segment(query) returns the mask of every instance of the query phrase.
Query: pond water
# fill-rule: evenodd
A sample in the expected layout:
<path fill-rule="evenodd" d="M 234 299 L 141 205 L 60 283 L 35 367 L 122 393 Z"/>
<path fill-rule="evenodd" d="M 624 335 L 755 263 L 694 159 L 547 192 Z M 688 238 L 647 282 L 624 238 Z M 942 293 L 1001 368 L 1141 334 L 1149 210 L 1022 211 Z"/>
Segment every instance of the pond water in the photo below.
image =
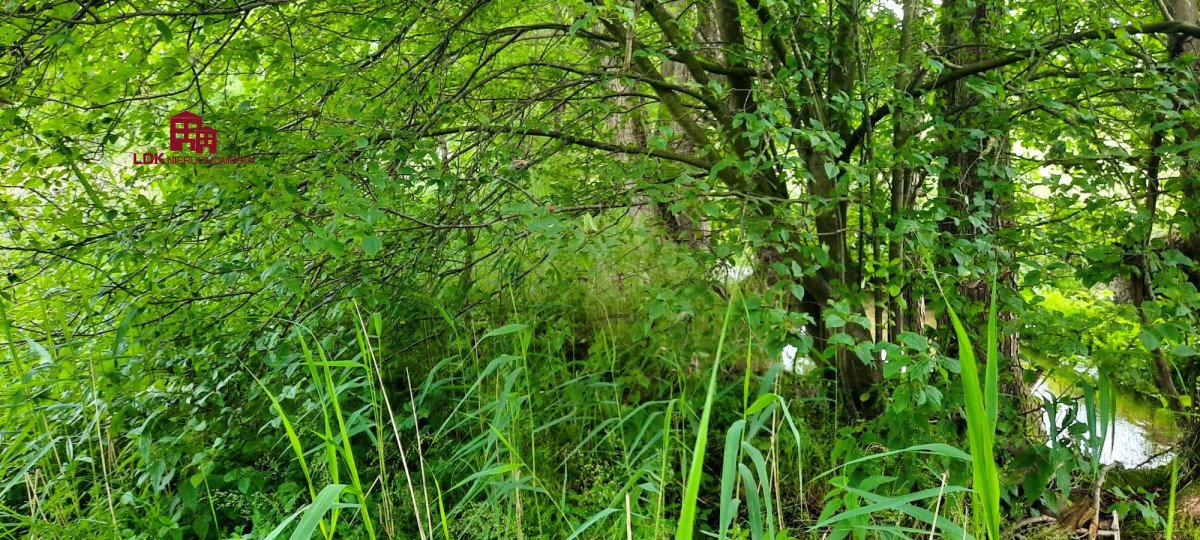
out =
<path fill-rule="evenodd" d="M 1178 428 L 1170 413 L 1130 392 L 1116 388 L 1116 419 L 1109 429 L 1101 455 L 1102 465 L 1119 462 L 1126 468 L 1146 467 L 1151 468 L 1168 464 L 1173 456 L 1171 448 L 1179 436 Z M 1032 387 L 1033 396 L 1043 401 L 1057 401 L 1055 429 L 1051 429 L 1049 411 L 1044 407 L 1042 413 L 1042 425 L 1046 433 L 1059 432 L 1061 438 L 1071 436 L 1064 431 L 1068 415 L 1073 413 L 1077 421 L 1087 424 L 1087 411 L 1083 404 L 1082 390 L 1076 385 L 1080 380 L 1095 381 L 1095 372 L 1086 369 L 1074 370 L 1067 368 L 1053 369 Z M 797 348 L 789 344 L 783 349 L 780 359 L 785 371 L 795 374 L 806 374 L 816 366 L 810 358 L 797 356 Z M 881 351 L 881 360 L 886 362 L 886 351 Z"/>
<path fill-rule="evenodd" d="M 1109 428 L 1100 460 L 1104 465 L 1119 461 L 1125 468 L 1146 467 L 1156 467 L 1169 463 L 1173 456 L 1170 450 L 1178 435 L 1178 429 L 1169 412 L 1130 393 L 1118 388 L 1116 399 L 1116 421 Z M 1086 370 L 1076 371 L 1068 369 L 1051 372 L 1036 383 L 1032 390 L 1034 396 L 1043 400 L 1062 400 L 1056 411 L 1055 424 L 1060 430 L 1073 408 L 1076 420 L 1087 423 L 1086 410 L 1082 402 L 1082 392 L 1076 384 L 1080 379 L 1089 380 L 1095 375 Z M 1049 412 L 1043 409 L 1042 421 L 1047 433 L 1051 433 Z M 1069 435 L 1064 432 L 1059 435 L 1060 439 Z"/>
<path fill-rule="evenodd" d="M 1119 461 L 1126 468 L 1146 467 L 1151 468 L 1168 464 L 1173 457 L 1171 448 L 1179 436 L 1178 427 L 1168 411 L 1128 391 L 1116 388 L 1116 420 L 1109 428 L 1101 455 L 1101 463 L 1108 464 Z M 1044 361 L 1039 363 L 1051 369 L 1032 388 L 1033 395 L 1043 401 L 1059 401 L 1054 422 L 1057 429 L 1052 428 L 1048 410 L 1043 407 L 1042 424 L 1046 433 L 1059 432 L 1059 437 L 1069 436 L 1062 429 L 1068 414 L 1074 413 L 1076 420 L 1087 424 L 1087 413 L 1082 401 L 1082 392 L 1076 383 L 1081 380 L 1095 381 L 1095 368 L 1050 366 Z M 781 353 L 779 360 L 785 371 L 794 374 L 806 374 L 817 366 L 810 358 L 797 356 L 798 348 L 788 343 Z M 748 265 L 727 265 L 715 269 L 715 273 L 727 282 L 742 282 L 754 272 Z M 886 351 L 880 351 L 880 360 L 886 362 Z"/>

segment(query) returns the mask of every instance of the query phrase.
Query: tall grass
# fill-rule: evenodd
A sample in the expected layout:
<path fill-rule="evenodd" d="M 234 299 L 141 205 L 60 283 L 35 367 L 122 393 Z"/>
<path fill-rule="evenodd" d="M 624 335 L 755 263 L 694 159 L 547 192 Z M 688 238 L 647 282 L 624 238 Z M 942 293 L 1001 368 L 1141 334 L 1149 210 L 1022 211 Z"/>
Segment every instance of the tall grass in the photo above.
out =
<path fill-rule="evenodd" d="M 828 482 L 846 496 L 840 501 L 833 499 L 812 528 L 817 529 L 831 528 L 843 534 L 856 530 L 856 538 L 868 530 L 877 534 L 904 537 L 933 534 L 938 531 L 948 538 L 973 538 L 967 531 L 952 520 L 940 516 L 943 498 L 960 493 L 972 492 L 973 521 L 989 540 L 998 540 L 1001 519 L 999 503 L 1000 496 L 999 473 L 995 460 L 995 435 L 998 418 L 999 339 L 997 293 L 993 277 L 985 337 L 986 364 L 982 381 L 970 335 L 930 269 L 945 302 L 958 344 L 958 354 L 967 420 L 969 454 L 945 444 L 935 443 L 876 453 L 848 461 L 814 479 L 848 470 L 864 463 L 902 454 L 925 454 L 970 462 L 972 467 L 973 488 L 946 484 L 946 473 L 938 487 L 894 495 L 885 495 L 877 491 L 896 478 L 878 475 L 854 482 L 848 472 L 832 477 Z M 918 529 L 901 525 L 885 525 L 866 519 L 873 514 L 890 511 L 897 512 L 926 525 L 929 529 Z M 932 511 L 913 503 L 934 499 Z"/>
<path fill-rule="evenodd" d="M 723 539 L 728 537 L 736 515 L 744 508 L 748 537 L 753 540 L 777 538 L 777 532 L 784 529 L 781 510 L 777 506 L 780 478 L 778 474 L 781 439 L 776 436 L 778 416 L 782 416 L 790 431 L 797 452 L 796 475 L 797 485 L 804 485 L 800 454 L 802 443 L 800 429 L 788 409 L 787 400 L 772 391 L 783 366 L 774 365 L 763 375 L 756 392 L 751 389 L 752 370 L 747 368 L 743 376 L 740 417 L 729 426 L 725 433 L 718 498 L 719 526 L 716 537 Z M 735 306 L 745 304 L 735 292 L 728 301 L 718 337 L 716 352 L 705 389 L 705 397 L 684 489 L 679 520 L 675 533 L 677 539 L 695 538 L 697 530 L 695 520 L 698 508 L 700 483 L 710 434 L 723 352 Z M 753 443 L 766 428 L 770 421 L 769 446 L 766 453 Z M 745 365 L 752 366 L 754 349 L 752 340 L 747 342 Z M 667 446 L 664 446 L 664 471 L 666 463 Z"/>
<path fill-rule="evenodd" d="M 885 530 L 902 536 L 918 532 L 932 535 L 934 531 L 940 531 L 945 537 L 957 540 L 973 538 L 965 529 L 953 521 L 915 504 L 920 501 L 935 499 L 934 506 L 939 512 L 942 507 L 941 500 L 948 495 L 969 492 L 967 487 L 943 484 L 936 488 L 889 496 L 877 492 L 877 488 L 884 486 L 896 478 L 880 476 L 873 476 L 855 484 L 850 481 L 849 474 L 841 474 L 829 480 L 831 485 L 847 494 L 846 499 L 866 502 L 866 505 L 844 503 L 828 505 L 813 528 L 819 530 L 828 528 L 842 533 L 856 530 L 859 535 L 868 530 L 878 532 Z M 950 445 L 939 443 L 928 443 L 895 450 L 885 451 L 850 460 L 814 478 L 816 480 L 866 463 L 904 454 L 926 455 L 945 458 L 956 461 L 971 462 L 972 456 Z M 929 527 L 927 530 L 904 527 L 884 527 L 867 519 L 872 514 L 889 511 L 898 512 Z"/>
<path fill-rule="evenodd" d="M 276 538 L 298 517 L 302 516 L 290 538 L 294 539 L 309 538 L 318 527 L 325 538 L 332 538 L 337 526 L 341 509 L 354 508 L 360 512 L 362 524 L 371 540 L 376 538 L 374 523 L 368 511 L 367 493 L 358 470 L 357 461 L 352 445 L 352 435 L 342 408 L 339 392 L 349 385 L 335 385 L 332 373 L 333 366 L 353 370 L 365 367 L 357 362 L 329 360 L 320 344 L 316 342 L 317 356 L 313 355 L 304 337 L 298 336 L 308 372 L 318 393 L 324 431 L 321 435 L 321 448 L 327 473 L 331 481 L 318 492 L 313 471 L 305 457 L 309 452 L 305 447 L 300 435 L 277 397 L 257 376 L 251 373 L 258 385 L 269 398 L 283 426 L 291 448 L 300 465 L 310 493 L 311 502 L 281 522 L 266 538 Z M 354 495 L 357 504 L 339 502 L 343 493 Z M 341 483 L 341 472 L 344 466 L 349 476 L 349 484 Z"/>
<path fill-rule="evenodd" d="M 996 279 L 993 275 L 988 313 L 986 336 L 986 374 L 982 386 L 979 377 L 979 370 L 971 340 L 966 328 L 947 298 L 935 274 L 932 274 L 946 304 L 946 308 L 958 342 L 958 352 L 967 421 L 968 438 L 972 460 L 973 482 L 973 504 L 976 524 L 983 527 L 989 540 L 998 540 L 1001 519 L 999 503 L 1000 497 L 999 474 L 994 455 L 994 443 L 998 406 L 998 336 Z"/>
<path fill-rule="evenodd" d="M 1179 458 L 1175 457 L 1171 463 L 1169 486 L 1169 494 L 1167 512 L 1167 517 L 1165 527 L 1165 540 L 1173 540 L 1175 522 L 1177 487 L 1179 480 Z"/>
<path fill-rule="evenodd" d="M 700 483 L 703 476 L 703 463 L 707 445 L 708 434 L 714 399 L 717 387 L 717 378 L 721 362 L 722 351 L 735 304 L 736 294 L 731 294 L 722 324 L 715 356 L 710 374 L 703 408 L 692 453 L 691 464 L 688 472 L 676 536 L 676 540 L 691 540 L 694 536 L 694 526 Z"/>
<path fill-rule="evenodd" d="M 721 380 L 731 342 L 744 347 L 746 367 L 765 349 L 759 337 L 738 326 L 736 309 L 750 308 L 738 293 L 724 305 L 711 306 L 701 350 L 716 352 L 697 385 L 681 350 L 663 346 L 659 361 L 680 365 L 676 385 L 650 399 L 630 399 L 628 341 L 617 328 L 599 332 L 587 359 L 570 359 L 537 349 L 545 344 L 538 319 L 507 314 L 508 321 L 473 321 L 444 316 L 451 338 L 439 357 L 419 367 L 425 380 L 407 380 L 407 366 L 386 366 L 380 316 L 353 313 L 356 344 L 337 347 L 303 329 L 285 366 L 242 366 L 271 408 L 253 420 L 278 426 L 276 442 L 288 456 L 284 473 L 301 484 L 299 503 L 269 516 L 266 538 L 464 538 L 490 534 L 494 538 L 548 537 L 561 538 L 743 538 L 757 540 L 824 534 L 823 529 L 875 530 L 885 537 L 936 532 L 955 539 L 969 536 L 953 506 L 969 488 L 949 484 L 886 497 L 872 488 L 887 484 L 881 476 L 862 483 L 847 473 L 823 482 L 856 501 L 814 519 L 794 496 L 825 477 L 806 478 L 804 469 L 825 458 L 801 451 L 804 440 L 793 402 L 782 397 L 782 368 L 776 364 L 764 373 L 746 370 L 737 385 Z M 903 451 L 964 461 L 972 457 L 947 445 L 922 445 L 844 462 L 841 471 Z M 987 426 L 994 431 L 996 395 L 980 391 Z M 92 446 L 110 446 L 112 438 L 97 425 L 87 431 Z M 210 493 L 203 510 L 215 521 L 227 514 Z M 104 501 L 103 480 L 115 472 L 96 472 L 95 500 Z M 31 438 L 36 425 L 20 425 L 14 441 Z M 12 462 L 17 451 L 0 448 L 0 468 Z M 589 461 L 604 468 L 590 477 L 580 464 Z M 984 384 L 995 387 L 994 361 L 990 361 Z M 118 450 L 118 457 L 93 466 L 127 463 Z M 996 335 L 993 301 L 989 342 Z M 125 489 L 118 481 L 112 486 L 117 500 Z M 116 515 L 129 515 L 118 500 Z M 702 395 L 703 408 L 688 406 Z"/>
<path fill-rule="evenodd" d="M 535 376 L 536 362 L 530 359 L 530 328 L 513 322 L 485 332 L 462 352 L 471 355 L 499 352 L 476 373 L 453 357 L 432 367 L 424 382 L 410 382 L 411 425 L 405 410 L 397 417 L 381 366 L 381 320 L 373 314 L 369 323 L 356 313 L 357 346 L 337 350 L 311 333 L 295 337 L 297 363 L 270 375 L 242 366 L 270 405 L 268 416 L 278 421 L 280 440 L 303 481 L 303 507 L 289 509 L 268 527 L 267 539 L 346 536 L 402 538 L 469 537 L 477 531 L 471 515 L 481 504 L 514 521 L 495 525 L 514 539 L 526 533 L 568 538 L 660 538 L 670 530 L 682 537 L 743 535 L 752 540 L 775 538 L 786 528 L 781 501 L 781 485 L 804 486 L 800 428 L 785 399 L 774 391 L 782 369 L 778 364 L 760 376 L 744 375 L 740 399 L 724 401 L 720 377 L 739 299 L 725 307 L 713 365 L 708 373 L 699 425 L 686 428 L 686 390 L 675 391 L 669 399 L 630 404 L 612 361 L 619 353 L 612 338 L 602 341 L 609 372 L 589 370 L 570 378 L 567 362 L 553 363 L 553 378 Z M 568 462 L 601 449 L 617 454 L 619 484 L 608 507 L 578 518 L 568 496 Z M 560 462 L 539 468 L 536 439 L 555 442 L 554 429 L 587 425 L 587 432 Z M 719 492 L 710 499 L 701 492 L 704 464 L 712 454 L 709 438 L 720 429 L 724 436 Z M 721 530 L 702 530 L 697 522 L 701 501 L 719 504 Z M 454 397 L 437 424 L 416 416 L 437 395 Z M 430 444 L 441 449 L 436 473 L 427 477 L 421 430 Z M 590 399 L 564 401 L 557 397 L 568 388 L 589 388 Z M 678 464 L 686 464 L 680 495 L 671 484 Z M 221 519 L 210 492 L 206 510 L 215 522 Z M 714 420 L 721 412 L 736 418 L 727 428 Z M 745 348 L 747 366 L 758 351 L 750 340 Z M 464 381 L 446 373 L 451 368 L 471 375 Z M 739 409 L 721 411 L 722 402 Z M 559 483 L 546 471 L 563 475 Z M 780 464 L 794 455 L 795 463 Z M 410 504 L 410 519 L 402 517 Z"/>

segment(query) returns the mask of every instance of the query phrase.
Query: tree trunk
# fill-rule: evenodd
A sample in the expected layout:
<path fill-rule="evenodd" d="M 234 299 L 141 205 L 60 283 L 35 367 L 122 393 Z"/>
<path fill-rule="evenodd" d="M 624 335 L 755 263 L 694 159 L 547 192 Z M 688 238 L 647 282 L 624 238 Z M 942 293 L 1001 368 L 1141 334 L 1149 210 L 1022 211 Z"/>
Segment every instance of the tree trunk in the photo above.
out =
<path fill-rule="evenodd" d="M 983 200 L 990 208 L 989 228 L 993 234 L 1008 226 L 1006 214 L 1010 198 L 1011 183 L 1003 174 L 1010 148 L 1006 134 L 973 138 L 965 145 L 959 143 L 966 128 L 978 129 L 987 133 L 994 127 L 1006 130 L 1004 118 L 972 109 L 981 102 L 964 78 L 949 85 L 943 91 L 944 109 L 958 132 L 951 135 L 946 153 L 947 165 L 939 179 L 940 195 L 952 212 L 939 223 L 940 230 L 951 238 L 972 238 L 981 233 L 966 218 L 972 214 L 974 201 Z M 942 46 L 951 62 L 962 65 L 981 61 L 989 55 L 986 46 L 1003 13 L 1002 2 L 994 0 L 947 0 L 942 3 L 941 26 Z M 1019 334 L 1011 329 L 1002 335 L 998 347 L 1001 358 L 1000 393 L 1009 397 L 1015 411 L 1026 412 L 1038 409 L 1029 388 L 1024 381 L 1024 371 L 1020 362 Z M 991 297 L 991 284 L 986 278 L 959 285 L 959 293 L 976 305 L 987 306 Z M 1006 270 L 998 256 L 998 298 L 1017 294 L 1014 270 Z M 1014 418 L 1028 432 L 1039 426 L 1037 416 L 1028 413 L 1022 418 Z M 986 310 L 980 310 L 971 328 L 986 328 Z M 1000 318 L 1007 321 L 1015 317 L 1011 312 L 1001 311 Z"/>
<path fill-rule="evenodd" d="M 1159 181 L 1161 158 L 1158 152 L 1165 139 L 1164 131 L 1156 131 L 1151 138 L 1150 159 L 1147 169 L 1146 209 L 1149 219 L 1142 241 L 1142 250 L 1138 257 L 1139 276 L 1134 279 L 1135 300 L 1143 326 L 1153 324 L 1142 307 L 1143 302 L 1154 300 L 1153 274 L 1148 258 L 1159 194 L 1161 187 Z M 1151 351 L 1155 382 L 1173 410 L 1182 412 L 1184 408 L 1183 396 L 1191 397 L 1195 393 L 1196 381 L 1185 374 L 1182 389 L 1176 385 L 1176 373 L 1160 346 Z M 1178 211 L 1195 225 L 1200 225 L 1200 169 L 1195 158 L 1185 155 L 1179 174 L 1182 196 Z M 1184 465 L 1184 478 L 1194 478 L 1200 465 L 1200 424 L 1193 415 L 1183 414 L 1178 417 L 1183 436 L 1179 446 L 1179 455 Z M 1169 53 L 1172 60 L 1186 54 L 1197 59 L 1189 66 L 1193 77 L 1200 68 L 1200 40 L 1180 35 L 1172 37 Z M 1167 6 L 1167 19 L 1194 24 L 1200 20 L 1195 0 L 1172 0 Z M 1197 95 L 1172 95 L 1187 140 L 1194 141 L 1200 134 L 1200 128 L 1184 110 L 1196 99 Z M 1176 248 L 1193 260 L 1200 260 L 1200 234 L 1194 226 L 1191 232 L 1184 233 L 1175 244 Z M 1188 280 L 1200 289 L 1200 271 L 1186 272 Z"/>
<path fill-rule="evenodd" d="M 840 191 L 836 177 L 830 177 L 826 163 L 836 163 L 837 157 L 818 151 L 808 151 L 807 166 L 811 180 L 809 186 L 811 195 L 822 203 L 815 220 L 818 237 L 829 253 L 830 264 L 822 267 L 816 276 L 809 277 L 803 285 L 810 296 L 809 312 L 817 322 L 820 338 L 827 341 L 835 332 L 845 332 L 858 341 L 872 341 L 870 330 L 849 322 L 844 328 L 834 329 L 825 328 L 823 312 L 835 295 L 848 295 L 852 306 L 862 305 L 851 286 L 857 287 L 858 279 L 847 279 L 848 266 L 847 241 L 847 198 Z M 834 50 L 835 59 L 832 63 L 829 75 L 829 95 L 853 96 L 855 82 L 854 67 L 858 65 L 856 52 L 861 6 L 857 0 L 838 0 L 835 12 L 838 30 Z M 845 393 L 844 400 L 857 414 L 870 415 L 877 411 L 879 401 L 870 390 L 883 379 L 879 360 L 864 362 L 850 351 L 840 348 L 834 360 L 841 388 Z M 829 122 L 828 128 L 839 132 L 843 140 L 848 139 L 851 129 L 845 115 L 837 115 L 840 120 Z"/>
<path fill-rule="evenodd" d="M 912 123 L 915 118 L 909 111 L 902 109 L 894 114 L 892 139 L 894 164 L 891 169 L 888 223 L 888 265 L 894 265 L 891 279 L 902 279 L 901 295 L 889 297 L 888 338 L 893 341 L 899 333 L 911 330 L 923 332 L 923 320 L 914 316 L 915 306 L 910 303 L 912 296 L 912 284 L 908 277 L 905 253 L 897 229 L 904 212 L 908 209 L 912 171 L 903 161 L 904 146 L 913 135 Z M 908 70 L 915 60 L 915 43 L 914 36 L 921 21 L 916 0 L 904 0 L 902 21 L 897 62 L 899 67 L 895 88 L 905 94 L 914 80 Z"/>

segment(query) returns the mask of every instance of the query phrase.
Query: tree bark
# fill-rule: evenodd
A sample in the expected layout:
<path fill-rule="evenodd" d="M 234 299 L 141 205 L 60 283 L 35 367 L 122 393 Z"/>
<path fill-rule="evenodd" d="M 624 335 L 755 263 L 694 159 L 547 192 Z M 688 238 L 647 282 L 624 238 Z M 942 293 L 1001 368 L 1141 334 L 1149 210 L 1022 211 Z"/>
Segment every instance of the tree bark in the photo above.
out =
<path fill-rule="evenodd" d="M 892 279 L 902 279 L 901 295 L 889 298 L 888 338 L 892 340 L 903 331 L 914 330 L 923 333 L 923 320 L 914 316 L 915 307 L 908 302 L 912 297 L 912 283 L 907 278 L 905 254 L 897 229 L 904 212 L 908 209 L 912 170 L 903 162 L 904 146 L 914 134 L 911 125 L 916 119 L 907 111 L 901 110 L 894 115 L 892 141 L 894 163 L 890 172 L 889 214 L 887 228 L 889 232 L 887 253 L 889 266 L 893 267 Z M 921 21 L 918 11 L 917 0 L 904 0 L 897 64 L 899 68 L 895 86 L 899 94 L 905 94 L 913 81 L 912 74 L 907 71 L 914 63 L 916 50 L 914 36 Z"/>
<path fill-rule="evenodd" d="M 981 200 L 990 207 L 988 226 L 993 234 L 1009 225 L 1005 216 L 1010 196 L 1010 181 L 995 172 L 1004 166 L 1010 151 L 1007 134 L 974 138 L 967 144 L 960 144 L 963 129 L 970 127 L 987 133 L 995 127 L 1006 131 L 1005 118 L 974 110 L 981 100 L 967 85 L 965 77 L 947 85 L 942 89 L 944 109 L 957 129 L 950 137 L 946 150 L 947 166 L 939 178 L 940 196 L 952 211 L 939 224 L 940 230 L 951 238 L 973 238 L 982 232 L 967 219 L 974 211 L 974 201 Z M 967 65 L 984 61 L 988 56 L 988 43 L 1004 12 L 1001 0 L 945 0 L 942 5 L 941 38 L 946 55 L 954 64 Z M 1024 383 L 1024 371 L 1020 362 L 1020 342 L 1018 332 L 1011 330 L 1002 333 L 999 348 L 1001 367 L 1000 393 L 1009 397 L 1016 412 L 1036 409 L 1029 387 Z M 991 284 L 986 278 L 959 284 L 959 293 L 976 305 L 987 306 L 991 298 Z M 997 256 L 999 298 L 1017 294 L 1014 271 L 1004 269 L 1002 261 Z M 1014 418 L 1028 432 L 1038 425 L 1036 417 Z M 986 310 L 981 310 L 971 328 L 986 328 Z M 1012 320 L 1015 315 L 1003 309 L 999 315 L 1002 320 Z"/>

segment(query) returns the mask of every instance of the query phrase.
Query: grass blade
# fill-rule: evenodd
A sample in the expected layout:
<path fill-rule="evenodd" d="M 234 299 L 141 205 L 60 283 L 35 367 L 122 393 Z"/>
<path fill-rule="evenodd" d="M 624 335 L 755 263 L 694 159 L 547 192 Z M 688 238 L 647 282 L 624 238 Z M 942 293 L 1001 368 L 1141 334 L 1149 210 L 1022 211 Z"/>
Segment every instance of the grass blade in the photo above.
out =
<path fill-rule="evenodd" d="M 994 433 L 992 417 L 985 406 L 984 391 L 981 387 L 975 354 L 966 328 L 942 291 L 942 295 L 958 342 L 958 350 L 968 428 L 968 438 L 972 458 L 975 516 L 977 522 L 982 522 L 989 540 L 998 540 L 1000 516 L 999 503 L 1000 493 L 998 472 L 994 457 L 993 439 Z M 989 331 L 988 350 L 993 347 L 996 336 Z M 987 390 L 989 396 L 997 390 L 993 387 Z M 994 313 L 994 300 L 988 310 Z M 935 281 L 940 291 L 941 287 L 935 276 Z"/>
<path fill-rule="evenodd" d="M 998 345 L 999 341 L 998 328 L 997 279 L 993 276 L 987 322 L 986 351 L 985 380 L 984 385 L 985 401 L 984 405 L 987 412 L 990 431 L 995 434 L 998 420 L 998 384 L 999 356 Z"/>
<path fill-rule="evenodd" d="M 614 513 L 618 512 L 619 510 L 615 508 L 607 508 L 594 515 L 586 521 L 568 537 L 565 540 L 573 540 L 597 522 L 605 518 Z"/>
<path fill-rule="evenodd" d="M 708 431 L 717 383 L 717 377 L 720 365 L 721 355 L 734 305 L 734 297 L 731 296 L 724 318 L 708 385 L 704 407 L 702 413 L 684 494 L 679 524 L 676 533 L 676 540 L 691 540 L 694 536 L 694 525 L 701 478 L 703 474 L 703 460 L 706 450 Z"/>
<path fill-rule="evenodd" d="M 738 467 L 741 478 L 745 488 L 745 492 L 747 501 L 746 508 L 751 531 L 751 536 L 752 540 L 760 540 L 764 537 L 762 519 L 762 509 L 757 486 L 752 473 L 749 468 L 739 462 Z"/>
<path fill-rule="evenodd" d="M 306 540 L 311 538 L 322 518 L 334 506 L 342 492 L 347 486 L 342 484 L 332 484 L 325 486 L 304 512 L 303 517 L 290 537 L 291 540 Z"/>
<path fill-rule="evenodd" d="M 723 457 L 723 464 L 720 488 L 720 521 L 719 538 L 725 538 L 737 508 L 734 503 L 734 494 L 736 487 L 736 477 L 737 467 L 740 457 L 740 448 L 743 430 L 746 422 L 739 419 L 732 425 L 727 433 Z"/>

